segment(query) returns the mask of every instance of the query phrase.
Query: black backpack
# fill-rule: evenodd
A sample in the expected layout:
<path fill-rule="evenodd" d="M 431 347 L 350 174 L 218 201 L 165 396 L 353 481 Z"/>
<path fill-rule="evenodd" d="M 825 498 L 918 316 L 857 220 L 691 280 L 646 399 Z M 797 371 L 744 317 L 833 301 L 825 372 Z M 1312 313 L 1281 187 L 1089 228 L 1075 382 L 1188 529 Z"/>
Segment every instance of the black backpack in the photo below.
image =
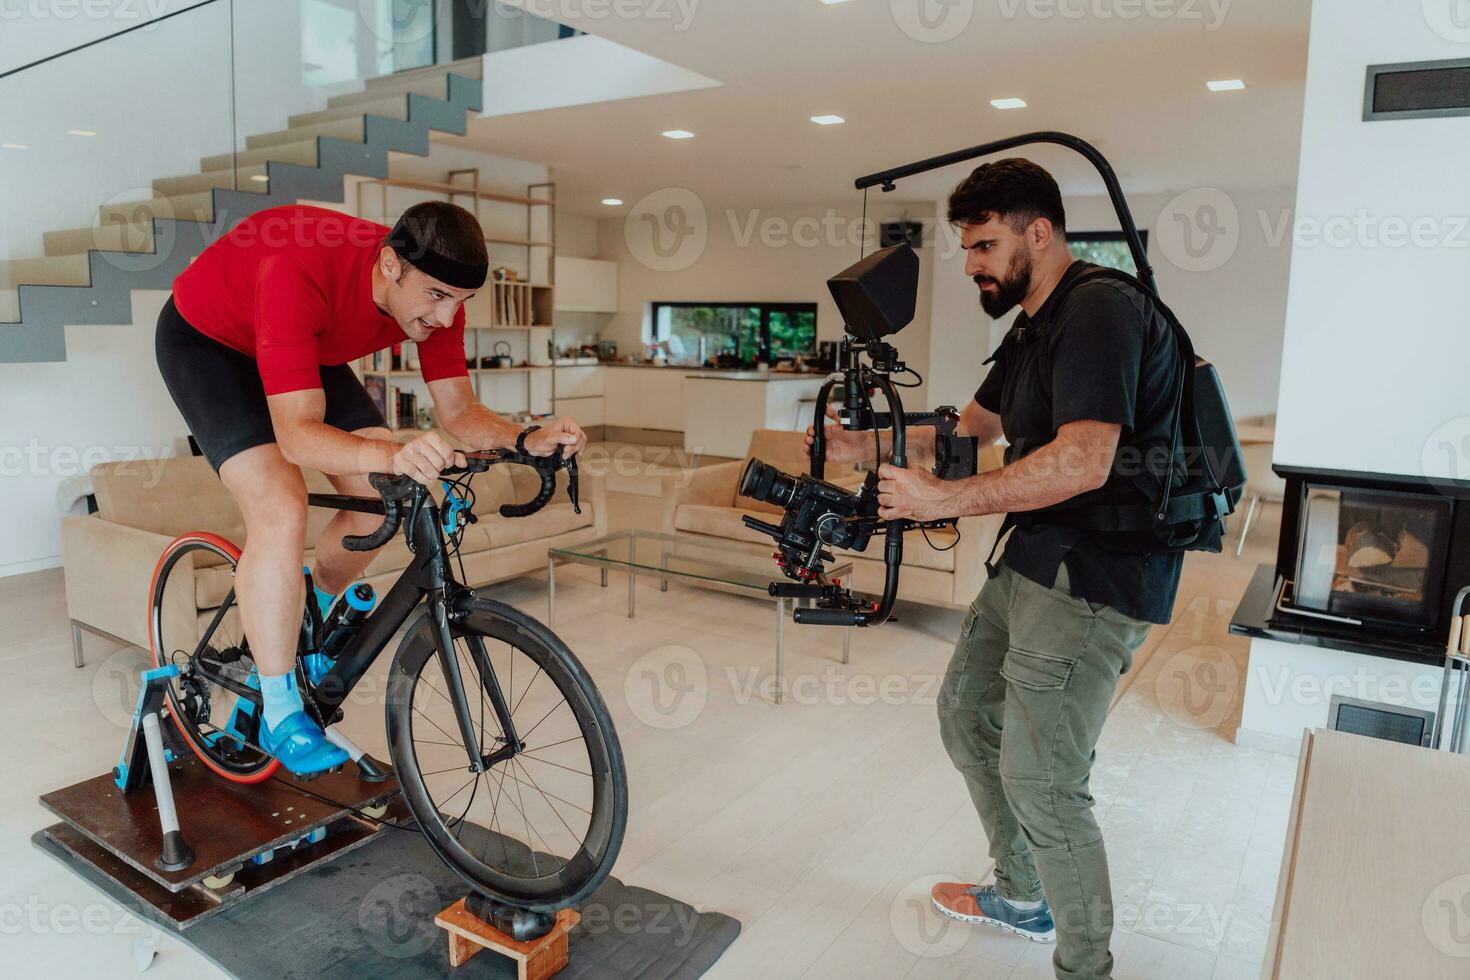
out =
<path fill-rule="evenodd" d="M 1184 326 L 1154 291 L 1133 276 L 1114 268 L 1092 267 L 1060 287 L 1052 299 L 1057 304 L 1080 283 L 1107 279 L 1125 283 L 1149 299 L 1170 325 L 1179 350 L 1182 381 L 1175 392 L 1174 423 L 1167 468 L 1147 465 L 1116 477 L 1129 491 L 1123 496 L 1096 497 L 1088 494 L 1047 508 L 1007 515 L 998 539 L 1010 525 L 1047 524 L 1082 528 L 1106 550 L 1137 554 L 1192 551 L 1221 552 L 1226 518 L 1242 497 L 1246 476 L 1242 455 L 1224 390 L 1213 364 L 1197 356 Z M 1144 453 L 1145 464 L 1156 454 Z"/>

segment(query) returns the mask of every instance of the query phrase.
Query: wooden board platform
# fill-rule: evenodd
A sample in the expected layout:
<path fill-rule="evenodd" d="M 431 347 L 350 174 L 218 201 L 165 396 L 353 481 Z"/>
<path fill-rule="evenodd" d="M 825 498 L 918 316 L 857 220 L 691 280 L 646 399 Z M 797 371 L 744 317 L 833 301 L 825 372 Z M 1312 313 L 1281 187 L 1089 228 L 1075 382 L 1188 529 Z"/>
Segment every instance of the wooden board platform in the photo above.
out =
<path fill-rule="evenodd" d="M 351 818 L 347 810 L 387 802 L 399 793 L 395 780 L 373 783 L 359 779 L 353 765 L 299 785 L 287 774 L 248 786 L 223 780 L 192 756 L 169 764 L 170 778 L 183 835 L 197 857 L 192 865 L 176 872 L 164 871 L 154 866 L 162 845 L 155 797 L 150 789 L 124 796 L 107 774 L 41 796 L 39 802 L 75 831 L 161 889 L 176 893 L 199 883 L 205 876 L 219 876 L 245 863 L 256 854 L 281 847 L 316 829 L 349 818 L 360 826 L 358 842 L 377 829 L 371 823 Z M 337 802 L 327 803 L 307 793 Z"/>
<path fill-rule="evenodd" d="M 435 916 L 435 924 L 447 932 L 449 940 L 450 967 L 458 967 L 483 950 L 490 949 L 515 961 L 517 965 L 517 980 L 546 980 L 565 966 L 569 957 L 568 932 L 581 920 L 576 910 L 564 909 L 557 913 L 556 922 L 548 934 L 528 942 L 518 942 L 466 910 L 465 899 L 461 899 Z"/>
<path fill-rule="evenodd" d="M 67 863 L 87 879 L 107 890 L 108 884 L 132 895 L 139 913 L 157 924 L 181 931 L 213 915 L 372 841 L 383 829 L 350 816 L 330 826 L 327 837 L 320 842 L 285 851 L 263 866 L 247 863 L 228 886 L 218 891 L 196 883 L 175 892 L 138 873 L 132 866 L 66 823 L 59 823 L 36 833 L 73 859 Z"/>

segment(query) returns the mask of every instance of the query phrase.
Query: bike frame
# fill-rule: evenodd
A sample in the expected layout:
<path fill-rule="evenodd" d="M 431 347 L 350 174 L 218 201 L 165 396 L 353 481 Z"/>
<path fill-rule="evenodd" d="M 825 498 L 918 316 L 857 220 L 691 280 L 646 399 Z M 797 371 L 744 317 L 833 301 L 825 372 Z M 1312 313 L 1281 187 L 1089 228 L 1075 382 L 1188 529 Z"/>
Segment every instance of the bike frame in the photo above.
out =
<path fill-rule="evenodd" d="M 488 756 L 480 746 L 455 651 L 451 624 L 466 617 L 474 593 L 453 577 L 438 505 L 426 489 L 419 487 L 407 503 L 403 530 L 414 557 L 343 650 L 332 667 L 311 692 L 328 726 L 342 717 L 342 703 L 394 636 L 426 599 L 436 652 L 447 683 L 449 697 L 468 752 L 470 770 L 479 773 L 524 749 L 516 732 L 507 703 L 481 639 L 477 635 L 466 638 L 507 743 Z M 309 505 L 365 513 L 386 513 L 382 499 L 329 494 L 308 494 Z M 260 705 L 261 693 L 211 671 L 196 661 L 196 668 L 212 682 Z"/>

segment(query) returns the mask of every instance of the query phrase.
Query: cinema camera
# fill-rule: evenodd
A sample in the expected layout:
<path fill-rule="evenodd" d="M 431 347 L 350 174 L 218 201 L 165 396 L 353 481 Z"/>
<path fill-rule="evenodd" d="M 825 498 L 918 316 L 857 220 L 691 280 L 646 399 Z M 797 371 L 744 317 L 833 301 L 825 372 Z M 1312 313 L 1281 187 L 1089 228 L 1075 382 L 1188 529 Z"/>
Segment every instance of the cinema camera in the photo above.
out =
<path fill-rule="evenodd" d="M 826 404 L 832 391 L 840 382 L 844 394 L 839 423 L 848 431 L 873 431 L 881 460 L 881 428 L 892 430 L 891 463 L 906 466 L 906 429 L 916 426 L 936 427 L 934 474 L 942 479 L 958 479 L 976 474 L 976 439 L 956 435 L 959 414 L 952 405 L 921 413 L 905 413 L 897 389 L 918 384 L 895 381 L 894 377 L 912 373 L 885 338 L 898 332 L 913 319 L 918 286 L 919 258 L 907 242 L 874 252 L 827 282 L 846 327 L 837 355 L 841 378 L 830 378 L 817 395 L 810 475 L 791 476 L 755 458 L 747 465 L 739 484 L 739 494 L 781 507 L 785 513 L 779 526 L 747 516 L 743 523 L 776 539 L 776 563 L 791 582 L 770 584 L 772 596 L 815 599 L 815 607 L 795 609 L 794 621 L 808 624 L 874 626 L 888 619 L 896 597 L 903 551 L 903 535 L 910 530 L 953 526 L 955 519 L 920 522 L 904 519 L 883 521 L 878 518 L 877 474 L 870 471 L 857 492 L 824 481 Z M 826 578 L 822 563 L 833 560 L 832 547 L 863 552 L 880 528 L 884 531 L 885 586 L 880 600 L 864 599 Z M 881 390 L 887 410 L 876 411 L 870 395 Z"/>

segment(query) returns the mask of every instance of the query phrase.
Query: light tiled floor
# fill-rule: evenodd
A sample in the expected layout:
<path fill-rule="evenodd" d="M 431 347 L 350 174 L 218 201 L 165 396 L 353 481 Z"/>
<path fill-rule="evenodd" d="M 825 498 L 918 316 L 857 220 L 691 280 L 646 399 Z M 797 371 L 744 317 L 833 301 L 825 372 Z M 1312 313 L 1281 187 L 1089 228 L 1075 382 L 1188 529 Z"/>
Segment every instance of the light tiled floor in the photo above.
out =
<path fill-rule="evenodd" d="M 602 589 L 591 570 L 569 566 L 558 572 L 557 629 L 587 665 L 614 715 L 631 772 L 629 833 L 616 873 L 628 880 L 740 918 L 743 934 L 709 975 L 714 978 L 1050 978 L 1050 948 L 938 917 L 928 908 L 928 887 L 941 877 L 975 880 L 988 870 L 985 840 L 960 780 L 942 751 L 934 719 L 934 693 L 962 613 L 902 604 L 898 622 L 854 634 L 851 665 L 838 663 L 839 637 L 820 628 L 786 625 L 788 701 L 778 707 L 768 699 L 775 625 L 771 603 L 640 580 L 635 620 L 625 618 L 625 582 Z M 1152 633 L 1104 729 L 1092 784 L 1108 845 L 1119 921 L 1114 941 L 1118 978 L 1237 980 L 1259 974 L 1295 770 L 1294 761 L 1233 745 L 1247 644 L 1226 634 L 1228 619 L 1254 565 L 1270 559 L 1277 528 L 1272 507 L 1242 557 L 1190 555 L 1173 623 Z M 218 971 L 177 940 L 134 921 L 29 845 L 28 834 L 50 822 L 36 795 L 104 771 L 114 763 L 130 704 L 125 682 L 139 657 L 89 637 L 87 668 L 72 669 L 61 573 L 52 571 L 0 580 L 0 665 L 8 681 L 0 734 L 9 749 L 0 786 L 0 964 L 9 976 L 96 977 L 130 971 L 133 942 L 152 937 L 162 951 L 150 976 L 209 977 Z M 658 527 L 660 500 L 639 484 L 638 466 L 627 453 L 630 485 L 608 496 L 611 526 Z M 348 732 L 386 758 L 380 707 L 369 703 L 348 716 Z M 545 613 L 545 576 L 531 576 L 490 591 L 538 615 Z M 361 690 L 380 691 L 386 656 Z"/>

